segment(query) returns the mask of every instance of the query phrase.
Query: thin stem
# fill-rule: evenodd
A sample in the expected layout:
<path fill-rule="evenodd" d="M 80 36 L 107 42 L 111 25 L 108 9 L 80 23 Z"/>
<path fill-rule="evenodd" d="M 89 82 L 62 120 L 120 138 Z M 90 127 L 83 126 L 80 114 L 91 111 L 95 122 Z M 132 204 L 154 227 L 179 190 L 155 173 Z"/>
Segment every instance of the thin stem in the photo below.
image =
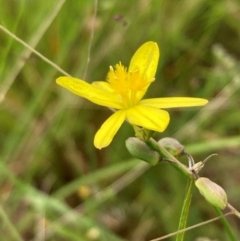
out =
<path fill-rule="evenodd" d="M 194 179 L 190 179 L 189 177 L 187 185 L 187 189 L 185 199 L 183 205 L 179 222 L 178 230 L 182 230 L 182 229 L 186 228 L 187 221 L 190 207 L 192 196 L 192 192 L 194 181 Z M 176 241 L 182 241 L 184 240 L 184 236 L 185 232 L 179 232 L 176 237 Z"/>
<path fill-rule="evenodd" d="M 227 207 L 233 212 L 233 214 L 239 218 L 240 218 L 240 214 L 239 211 L 235 209 L 232 205 L 228 203 Z"/>
<path fill-rule="evenodd" d="M 7 34 L 11 37 L 16 41 L 18 42 L 28 49 L 44 61 L 63 74 L 67 76 L 71 76 L 66 72 L 53 62 L 47 58 L 28 44 L 14 34 L 9 31 L 8 29 L 1 25 L 0 26 L 0 30 L 1 30 Z"/>
<path fill-rule="evenodd" d="M 169 160 L 174 163 L 175 163 L 179 170 L 189 177 L 190 179 L 194 179 L 195 178 L 192 172 L 183 164 L 179 161 L 173 156 L 164 148 L 160 145 L 152 138 L 150 138 L 150 139 L 146 141 L 146 144 L 152 149 L 158 152 L 162 158 L 165 158 Z"/>
<path fill-rule="evenodd" d="M 233 241 L 237 241 L 239 239 L 236 239 L 235 235 L 230 225 L 225 217 L 222 220 L 221 218 L 222 225 L 223 223 L 224 229 L 225 229 L 227 234 L 229 238 L 229 240 Z M 216 207 L 214 207 L 215 211 L 218 215 L 221 215 L 222 213 L 220 209 Z M 234 212 L 235 211 L 231 210 L 233 213 L 234 215 Z"/>
<path fill-rule="evenodd" d="M 95 22 L 97 17 L 98 1 L 99 0 L 95 0 L 94 3 L 94 10 L 92 23 L 91 30 L 90 40 L 88 48 L 87 60 L 86 67 L 83 77 L 83 79 L 86 79 L 87 72 L 91 57 L 91 50 L 93 41 L 95 26 Z"/>
<path fill-rule="evenodd" d="M 6 28 L 2 25 L 0 25 L 0 30 L 4 31 L 7 34 L 13 39 L 23 45 L 26 49 L 24 49 L 20 55 L 23 58 L 19 58 L 16 62 L 12 67 L 9 73 L 4 82 L 5 83 L 1 85 L 0 90 L 0 103 L 4 101 L 6 95 L 17 76 L 25 64 L 26 63 L 26 59 L 28 59 L 32 52 L 37 55 L 52 66 L 53 67 L 61 72 L 65 75 L 67 73 L 54 63 L 45 57 L 35 50 L 35 48 L 43 36 L 46 31 L 52 23 L 55 18 L 58 14 L 66 0 L 59 0 L 53 7 L 53 9 L 41 24 L 30 40 L 28 44 L 11 32 Z M 25 61 L 22 60 L 25 59 Z"/>
<path fill-rule="evenodd" d="M 149 240 L 152 241 L 158 241 L 163 240 L 176 235 L 181 232 L 185 232 L 196 228 L 204 225 L 210 223 L 227 216 L 229 215 L 233 215 L 233 212 L 231 211 L 225 214 L 209 220 L 205 221 L 201 223 L 196 224 L 181 230 L 179 230 L 175 232 L 169 234 L 155 239 Z"/>

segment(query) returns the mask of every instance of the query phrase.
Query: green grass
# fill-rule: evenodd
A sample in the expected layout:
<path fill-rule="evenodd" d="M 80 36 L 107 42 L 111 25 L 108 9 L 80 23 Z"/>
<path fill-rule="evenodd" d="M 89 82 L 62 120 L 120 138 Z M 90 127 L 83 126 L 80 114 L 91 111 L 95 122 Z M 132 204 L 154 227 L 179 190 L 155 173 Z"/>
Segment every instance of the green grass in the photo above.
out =
<path fill-rule="evenodd" d="M 118 240 L 145 241 L 165 235 L 177 230 L 187 182 L 186 178 L 175 170 L 171 165 L 164 163 L 150 168 L 138 160 L 132 159 L 125 146 L 125 139 L 135 134 L 127 122 L 122 126 L 110 146 L 100 151 L 93 146 L 94 135 L 103 122 L 112 112 L 106 108 L 102 108 L 71 94 L 56 84 L 55 79 L 62 74 L 53 67 L 35 55 L 4 32 L 0 30 L 0 205 L 0 233 L 4 241 L 31 240 L 72 241 L 76 240 L 91 241 L 91 232 L 99 232 L 100 236 L 96 240 Z M 147 93 L 147 97 L 189 96 L 206 98 L 211 102 L 204 108 L 170 109 L 171 121 L 166 131 L 156 135 L 156 139 L 168 136 L 177 138 L 193 156 L 196 162 L 205 159 L 209 154 L 219 153 L 209 161 L 199 175 L 208 177 L 226 189 L 230 203 L 239 210 L 239 196 L 240 117 L 239 113 L 240 103 L 239 38 L 240 34 L 239 21 L 240 4 L 238 0 L 214 1 L 199 0 L 195 1 L 185 0 L 181 1 L 153 0 L 112 1 L 108 0 L 94 1 L 26 1 L 0 0 L 0 23 L 20 38 L 71 75 L 80 78 L 86 77 L 86 81 L 105 80 L 109 65 L 114 65 L 120 61 L 127 66 L 132 55 L 141 44 L 149 40 L 157 41 L 161 49 L 161 57 L 156 79 Z M 194 191 L 189 215 L 188 226 L 210 219 L 218 215 L 197 191 Z M 207 237 L 213 240 L 230 240 L 221 220 L 189 231 L 185 235 L 185 240 L 197 241 L 199 237 Z M 240 238 L 240 220 L 230 215 L 228 221 L 236 238 Z M 120 177 L 129 172 L 131 178 L 128 182 Z M 97 5 L 96 19 L 94 16 L 96 1 Z M 123 17 L 119 20 L 115 20 L 118 14 Z M 174 236 L 166 240 L 176 240 Z"/>

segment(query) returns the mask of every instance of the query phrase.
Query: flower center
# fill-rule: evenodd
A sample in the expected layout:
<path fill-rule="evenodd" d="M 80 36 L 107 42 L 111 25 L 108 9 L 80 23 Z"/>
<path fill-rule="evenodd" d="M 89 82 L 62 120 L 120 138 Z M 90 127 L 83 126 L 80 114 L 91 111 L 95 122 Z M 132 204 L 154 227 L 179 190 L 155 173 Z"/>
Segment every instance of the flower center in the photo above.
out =
<path fill-rule="evenodd" d="M 150 83 L 147 82 L 144 77 L 142 77 L 138 69 L 137 69 L 133 72 L 128 72 L 126 68 L 120 63 L 115 66 L 115 70 L 111 65 L 108 73 L 107 80 L 115 91 L 115 92 L 121 96 L 124 108 L 129 108 L 135 105 L 141 100 L 147 89 Z"/>

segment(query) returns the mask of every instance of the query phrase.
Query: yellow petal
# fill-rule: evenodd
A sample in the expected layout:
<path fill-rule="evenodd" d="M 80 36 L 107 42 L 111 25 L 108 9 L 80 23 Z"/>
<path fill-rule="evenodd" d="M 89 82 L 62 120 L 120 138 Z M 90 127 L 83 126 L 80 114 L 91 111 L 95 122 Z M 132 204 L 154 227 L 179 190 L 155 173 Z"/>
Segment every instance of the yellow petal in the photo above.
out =
<path fill-rule="evenodd" d="M 109 83 L 105 81 L 96 81 L 92 82 L 92 85 L 99 88 L 100 89 L 107 92 L 111 93 L 115 93 L 114 89 L 113 89 Z"/>
<path fill-rule="evenodd" d="M 163 110 L 151 107 L 139 105 L 127 110 L 127 118 L 129 122 L 135 125 L 143 127 L 147 129 L 156 131 L 161 132 L 165 130 L 169 122 L 170 118 L 168 112 Z"/>
<path fill-rule="evenodd" d="M 133 72 L 137 70 L 139 70 L 141 75 L 146 78 L 147 82 L 152 82 L 154 79 L 157 68 L 159 56 L 160 55 L 159 50 L 157 43 L 150 41 L 145 43 L 136 51 L 131 60 L 129 68 L 129 72 Z"/>
<path fill-rule="evenodd" d="M 110 93 L 102 90 L 82 80 L 76 78 L 68 77 L 60 77 L 56 80 L 57 84 L 58 84 L 67 89 L 75 94 L 85 98 L 96 104 L 103 106 L 119 109 L 123 108 L 122 107 L 120 100 L 116 94 Z"/>
<path fill-rule="evenodd" d="M 105 147 L 109 145 L 122 124 L 126 118 L 126 112 L 125 110 L 121 110 L 116 112 L 106 120 L 96 134 L 94 140 L 94 144 L 96 148 L 100 149 Z"/>
<path fill-rule="evenodd" d="M 200 98 L 182 97 L 171 97 L 167 98 L 159 98 L 145 99 L 140 101 L 140 104 L 145 106 L 149 106 L 157 108 L 168 108 L 183 107 L 202 106 L 207 104 L 209 102 L 205 99 Z"/>

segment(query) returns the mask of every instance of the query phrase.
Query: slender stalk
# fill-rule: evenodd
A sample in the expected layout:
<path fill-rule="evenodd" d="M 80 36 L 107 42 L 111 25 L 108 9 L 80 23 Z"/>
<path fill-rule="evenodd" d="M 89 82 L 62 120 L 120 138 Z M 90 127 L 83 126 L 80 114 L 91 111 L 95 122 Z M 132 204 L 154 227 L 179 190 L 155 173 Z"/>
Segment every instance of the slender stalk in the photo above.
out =
<path fill-rule="evenodd" d="M 239 211 L 235 209 L 232 205 L 228 203 L 227 207 L 233 212 L 233 214 L 239 218 L 240 218 L 240 214 Z"/>
<path fill-rule="evenodd" d="M 184 174 L 188 176 L 188 180 L 186 194 L 182 209 L 180 218 L 179 222 L 178 231 L 182 230 L 186 228 L 187 220 L 191 202 L 193 185 L 196 177 L 192 171 L 190 170 L 170 153 L 163 147 L 153 139 L 151 137 L 150 139 L 146 141 L 147 145 L 151 148 L 159 153 L 162 158 L 165 158 L 171 161 L 177 169 L 184 173 Z M 183 241 L 185 232 L 179 232 L 176 237 L 176 241 Z"/>
<path fill-rule="evenodd" d="M 191 171 L 183 164 L 177 159 L 172 155 L 164 148 L 160 145 L 152 138 L 149 138 L 151 139 L 145 141 L 148 146 L 159 153 L 162 158 L 165 158 L 169 160 L 176 165 L 177 168 L 191 179 L 194 179 L 195 177 Z"/>
<path fill-rule="evenodd" d="M 158 241 L 163 240 L 176 235 L 181 232 L 185 232 L 196 228 L 210 223 L 220 219 L 227 216 L 232 215 L 233 215 L 233 212 L 231 211 L 227 213 L 209 220 L 196 224 L 181 230 L 179 230 L 175 232 L 173 232 L 164 236 L 150 240 L 151 241 Z"/>
<path fill-rule="evenodd" d="M 62 69 L 56 64 L 47 58 L 39 52 L 35 50 L 36 49 L 32 47 L 21 39 L 11 32 L 6 28 L 2 25 L 0 23 L 0 30 L 1 30 L 7 34 L 11 37 L 16 41 L 21 44 L 30 51 L 47 63 L 55 69 L 59 71 L 61 73 L 67 76 L 71 76 L 69 74 Z"/>
<path fill-rule="evenodd" d="M 221 220 L 222 224 L 223 224 L 224 228 L 225 229 L 230 241 L 237 241 L 238 239 L 236 238 L 231 226 L 226 218 L 227 217 L 223 217 Z M 214 207 L 215 211 L 218 215 L 221 215 L 222 213 L 220 209 L 216 207 Z M 234 215 L 234 212 L 235 211 L 231 210 L 233 213 Z"/>
<path fill-rule="evenodd" d="M 183 205 L 179 222 L 178 230 L 181 230 L 186 228 L 187 221 L 190 207 L 192 196 L 192 192 L 194 181 L 194 179 L 190 178 L 189 177 L 187 185 L 186 194 Z M 179 232 L 176 237 L 176 241 L 183 241 L 184 239 L 185 232 Z"/>

